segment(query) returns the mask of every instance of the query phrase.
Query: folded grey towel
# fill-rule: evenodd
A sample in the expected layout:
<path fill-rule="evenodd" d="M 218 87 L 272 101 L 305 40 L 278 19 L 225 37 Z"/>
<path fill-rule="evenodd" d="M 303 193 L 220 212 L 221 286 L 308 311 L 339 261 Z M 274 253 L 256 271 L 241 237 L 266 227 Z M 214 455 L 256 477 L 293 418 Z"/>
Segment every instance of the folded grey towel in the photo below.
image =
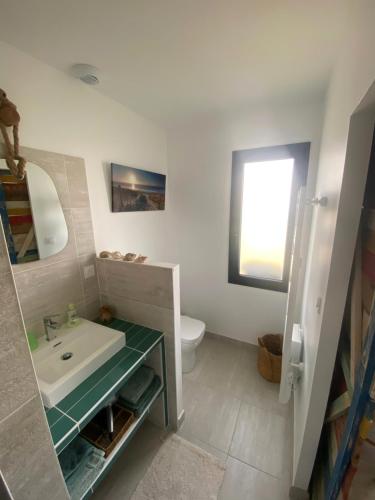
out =
<path fill-rule="evenodd" d="M 154 396 L 161 386 L 161 378 L 155 375 L 150 385 L 135 405 L 121 399 L 120 397 L 120 403 L 121 403 L 130 410 L 138 417 L 145 409 L 151 400 L 153 396 Z"/>
<path fill-rule="evenodd" d="M 135 406 L 142 396 L 149 387 L 153 380 L 154 376 L 154 370 L 147 366 L 143 365 L 136 371 L 126 383 L 123 388 L 119 392 L 119 397 L 126 402 L 128 402 Z"/>

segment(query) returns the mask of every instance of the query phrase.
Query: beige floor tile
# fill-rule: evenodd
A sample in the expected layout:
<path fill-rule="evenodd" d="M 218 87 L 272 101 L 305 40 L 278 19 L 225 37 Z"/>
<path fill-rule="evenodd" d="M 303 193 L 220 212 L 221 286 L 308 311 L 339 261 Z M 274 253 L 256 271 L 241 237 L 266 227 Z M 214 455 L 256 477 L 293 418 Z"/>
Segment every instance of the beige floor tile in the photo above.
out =
<path fill-rule="evenodd" d="M 227 466 L 223 483 L 218 500 L 287 500 L 291 459 L 289 407 L 278 404 L 278 394 L 279 386 L 269 383 L 260 377 L 257 371 L 257 346 L 246 347 L 207 337 L 198 348 L 196 366 L 192 372 L 183 376 L 183 396 L 186 415 L 185 420 L 178 434 L 217 457 Z M 128 500 L 144 474 L 161 444 L 162 431 L 147 421 L 94 495 L 94 499 Z"/>
<path fill-rule="evenodd" d="M 240 406 L 240 400 L 230 396 L 226 393 L 221 393 L 209 387 L 185 380 L 183 385 L 185 392 L 185 420 L 181 428 L 178 433 L 183 437 L 187 439 L 191 436 L 224 452 L 228 452 L 232 438 Z"/>
<path fill-rule="evenodd" d="M 165 431 L 146 421 L 134 437 L 126 450 L 118 459 L 109 473 L 92 496 L 93 500 L 128 500 L 136 488 L 139 482 L 143 477 L 145 473 L 163 442 L 166 435 Z"/>
<path fill-rule="evenodd" d="M 285 472 L 285 456 L 289 454 L 287 437 L 288 431 L 287 419 L 273 413 L 254 406 L 242 403 L 238 417 L 235 431 L 233 437 L 232 443 L 229 451 L 229 455 L 242 461 L 260 470 L 276 477 L 281 478 Z"/>
<path fill-rule="evenodd" d="M 223 483 L 217 500 L 288 500 L 287 492 L 280 480 L 260 471 L 237 460 L 231 457 L 228 457 L 226 470 Z"/>
<path fill-rule="evenodd" d="M 267 381 L 259 374 L 257 367 L 257 353 L 256 349 L 251 349 L 243 352 L 241 357 L 236 364 L 234 371 L 230 380 L 229 389 L 230 393 L 236 397 L 247 403 L 272 412 L 285 417 L 289 411 L 289 404 L 286 405 L 279 403 L 279 384 L 275 384 Z"/>
<path fill-rule="evenodd" d="M 229 391 L 232 380 L 234 376 L 235 370 L 243 354 L 240 346 L 234 343 L 227 342 L 209 338 L 205 338 L 197 350 L 197 360 L 195 369 L 190 373 L 183 376 L 188 380 L 195 381 L 199 381 L 199 383 L 220 391 Z"/>
<path fill-rule="evenodd" d="M 225 467 L 227 461 L 228 455 L 224 452 L 218 449 L 211 445 L 204 442 L 192 435 L 189 435 L 186 431 L 183 435 L 179 433 L 178 432 L 179 435 L 191 443 L 202 449 L 206 451 L 220 460 L 221 464 Z"/>

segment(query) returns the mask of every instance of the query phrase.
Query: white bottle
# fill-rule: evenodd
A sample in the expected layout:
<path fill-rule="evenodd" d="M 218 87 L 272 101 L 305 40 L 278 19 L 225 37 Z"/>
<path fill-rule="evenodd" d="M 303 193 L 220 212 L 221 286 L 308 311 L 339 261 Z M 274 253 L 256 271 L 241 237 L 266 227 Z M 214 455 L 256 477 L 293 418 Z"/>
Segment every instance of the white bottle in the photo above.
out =
<path fill-rule="evenodd" d="M 74 327 L 78 325 L 80 321 L 80 320 L 78 316 L 75 304 L 72 303 L 67 305 L 67 326 L 70 327 Z"/>

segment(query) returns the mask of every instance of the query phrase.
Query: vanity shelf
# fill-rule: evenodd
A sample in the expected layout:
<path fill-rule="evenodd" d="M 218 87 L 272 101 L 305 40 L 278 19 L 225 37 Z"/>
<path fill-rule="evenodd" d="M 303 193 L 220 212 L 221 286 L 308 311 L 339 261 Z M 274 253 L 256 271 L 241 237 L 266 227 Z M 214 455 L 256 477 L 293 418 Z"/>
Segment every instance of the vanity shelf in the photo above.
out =
<path fill-rule="evenodd" d="M 58 455 L 78 435 L 80 431 L 113 397 L 139 367 L 143 364 L 154 349 L 160 346 L 160 364 L 162 384 L 140 416 L 134 421 L 114 449 L 92 485 L 83 498 L 88 498 L 97 484 L 101 481 L 119 454 L 126 446 L 149 413 L 151 407 L 157 398 L 162 394 L 164 405 L 164 424 L 168 425 L 164 336 L 162 332 L 119 319 L 113 319 L 107 326 L 122 332 L 126 337 L 126 346 L 122 349 L 98 369 L 54 407 L 45 410 L 55 449 Z"/>
<path fill-rule="evenodd" d="M 91 486 L 87 491 L 81 498 L 81 500 L 85 500 L 89 498 L 99 484 L 110 470 L 112 466 L 117 459 L 119 455 L 123 452 L 129 443 L 136 432 L 142 424 L 147 417 L 153 404 L 156 400 L 162 393 L 165 387 L 161 386 L 151 400 L 148 406 L 138 418 L 132 423 L 130 427 L 113 450 L 109 456 L 105 461 L 103 468 L 99 471 L 98 475 L 94 481 Z"/>

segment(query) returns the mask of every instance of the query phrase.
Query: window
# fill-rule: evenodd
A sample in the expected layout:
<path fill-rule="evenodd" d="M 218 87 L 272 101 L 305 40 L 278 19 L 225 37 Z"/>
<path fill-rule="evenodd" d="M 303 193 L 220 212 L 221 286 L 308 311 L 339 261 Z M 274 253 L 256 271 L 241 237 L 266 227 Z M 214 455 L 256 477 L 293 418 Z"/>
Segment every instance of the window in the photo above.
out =
<path fill-rule="evenodd" d="M 310 143 L 296 144 L 238 151 L 233 151 L 229 256 L 229 276 L 228 281 L 232 283 L 273 290 L 287 292 L 297 198 L 300 187 L 306 184 Z"/>

